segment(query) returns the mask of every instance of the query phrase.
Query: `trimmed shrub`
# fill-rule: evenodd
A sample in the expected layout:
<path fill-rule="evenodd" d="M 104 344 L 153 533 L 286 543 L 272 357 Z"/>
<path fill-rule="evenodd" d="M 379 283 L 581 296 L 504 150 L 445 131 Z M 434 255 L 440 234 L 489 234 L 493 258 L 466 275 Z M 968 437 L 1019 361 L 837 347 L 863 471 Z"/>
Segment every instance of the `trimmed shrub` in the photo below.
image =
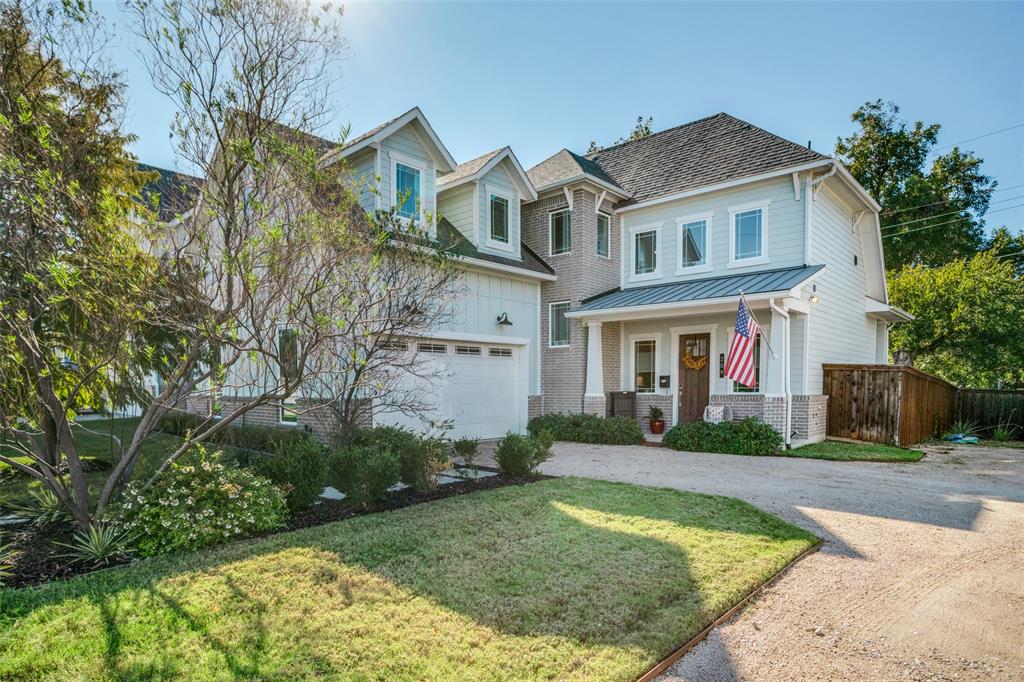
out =
<path fill-rule="evenodd" d="M 328 468 L 328 483 L 343 493 L 349 501 L 364 506 L 368 506 L 384 500 L 389 488 L 398 483 L 400 467 L 399 458 L 395 453 L 379 446 L 369 446 L 352 445 L 339 448 L 330 454 Z"/>
<path fill-rule="evenodd" d="M 474 462 L 478 451 L 479 443 L 478 439 L 463 437 L 454 441 L 452 445 L 454 452 L 463 462 L 468 468 L 475 469 Z"/>
<path fill-rule="evenodd" d="M 175 550 L 192 549 L 225 542 L 251 533 L 281 526 L 286 516 L 286 505 L 281 491 L 268 480 L 250 471 L 231 466 L 224 462 L 220 452 L 209 453 L 201 446 L 197 446 L 190 454 L 176 463 L 148 489 L 142 490 L 132 482 L 125 489 L 121 503 L 113 510 L 111 516 L 114 532 L 120 535 L 130 534 L 140 556 L 150 556 Z"/>
<path fill-rule="evenodd" d="M 306 434 L 300 439 L 293 439 L 295 442 L 279 441 L 274 443 L 274 454 L 261 458 L 256 464 L 256 471 L 279 487 L 284 494 L 289 511 L 293 513 L 310 508 L 319 498 L 325 486 L 326 463 L 325 450 L 311 435 Z"/>
<path fill-rule="evenodd" d="M 508 476 L 523 477 L 532 475 L 539 464 L 550 458 L 554 438 L 550 431 L 542 430 L 535 436 L 526 436 L 509 432 L 498 444 L 495 451 L 495 458 L 500 472 Z"/>
<path fill-rule="evenodd" d="M 666 431 L 663 441 L 668 447 L 682 451 L 722 453 L 744 455 L 770 455 L 780 447 L 783 441 L 781 436 L 770 426 L 754 417 L 750 417 L 741 421 L 722 422 L 717 424 L 700 421 L 677 425 Z"/>
<path fill-rule="evenodd" d="M 534 435 L 544 430 L 550 431 L 556 441 L 568 441 L 595 444 L 612 444 L 623 445 L 643 443 L 645 439 L 642 428 L 636 420 L 626 417 L 614 417 L 606 418 L 588 414 L 559 414 L 542 415 L 529 421 L 528 431 Z"/>
<path fill-rule="evenodd" d="M 231 463 L 245 467 L 259 467 L 266 454 L 297 445 L 311 437 L 311 431 L 307 428 L 242 425 L 240 419 L 207 439 L 206 443 L 224 446 L 224 455 Z M 189 413 L 173 413 L 165 416 L 160 423 L 160 430 L 166 433 L 183 437 L 208 421 L 205 417 Z"/>
<path fill-rule="evenodd" d="M 370 429 L 362 429 L 356 432 L 353 441 L 354 445 L 380 448 L 396 454 L 400 462 L 400 481 L 421 493 L 435 488 L 438 474 L 452 466 L 448 448 L 442 439 L 421 437 L 410 430 L 398 427 L 384 426 Z"/>

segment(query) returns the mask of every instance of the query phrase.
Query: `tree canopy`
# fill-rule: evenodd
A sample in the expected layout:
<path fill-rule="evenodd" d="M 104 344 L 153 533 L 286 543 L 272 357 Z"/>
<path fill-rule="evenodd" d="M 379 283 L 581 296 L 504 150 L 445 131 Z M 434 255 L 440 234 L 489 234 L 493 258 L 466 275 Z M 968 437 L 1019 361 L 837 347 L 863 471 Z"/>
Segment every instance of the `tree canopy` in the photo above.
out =
<path fill-rule="evenodd" d="M 652 135 L 653 117 L 648 117 L 638 116 L 633 129 L 628 136 L 618 138 L 611 144 L 613 146 L 645 138 Z M 597 145 L 596 141 L 592 140 L 589 145 L 586 153 L 590 154 L 601 150 L 605 147 Z"/>
<path fill-rule="evenodd" d="M 983 251 L 966 258 L 959 258 L 941 266 L 908 266 L 890 274 L 888 282 L 891 299 L 916 317 L 913 322 L 894 325 L 890 332 L 890 347 L 911 352 L 916 367 L 962 386 L 982 387 L 1024 384 L 1024 280 L 1015 272 L 1013 264 L 992 251 Z"/>
<path fill-rule="evenodd" d="M 852 119 L 860 128 L 852 134 L 836 141 L 835 155 L 882 206 L 881 221 L 887 267 L 895 269 L 905 265 L 940 265 L 958 257 L 969 257 L 984 245 L 984 216 L 996 183 L 981 171 L 982 159 L 955 146 L 948 152 L 929 159 L 936 148 L 941 126 L 918 121 L 910 125 L 900 117 L 900 108 L 894 103 L 877 100 L 865 104 L 852 114 Z"/>

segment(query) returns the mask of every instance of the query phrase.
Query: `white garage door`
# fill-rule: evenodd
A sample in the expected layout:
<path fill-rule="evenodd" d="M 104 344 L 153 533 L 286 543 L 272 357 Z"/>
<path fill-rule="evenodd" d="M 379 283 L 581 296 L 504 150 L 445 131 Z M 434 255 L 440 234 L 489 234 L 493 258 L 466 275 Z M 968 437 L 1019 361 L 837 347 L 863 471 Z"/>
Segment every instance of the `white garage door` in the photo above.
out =
<path fill-rule="evenodd" d="M 520 432 L 525 426 L 525 410 L 523 390 L 525 354 L 523 347 L 430 340 L 415 345 L 418 352 L 437 365 L 443 378 L 436 379 L 432 385 L 420 385 L 416 389 L 425 393 L 429 402 L 434 406 L 425 419 L 398 414 L 381 414 L 375 416 L 375 422 L 409 427 L 417 431 L 429 430 L 429 421 L 439 422 L 452 419 L 454 427 L 449 433 L 450 437 L 500 438 L 510 431 Z"/>

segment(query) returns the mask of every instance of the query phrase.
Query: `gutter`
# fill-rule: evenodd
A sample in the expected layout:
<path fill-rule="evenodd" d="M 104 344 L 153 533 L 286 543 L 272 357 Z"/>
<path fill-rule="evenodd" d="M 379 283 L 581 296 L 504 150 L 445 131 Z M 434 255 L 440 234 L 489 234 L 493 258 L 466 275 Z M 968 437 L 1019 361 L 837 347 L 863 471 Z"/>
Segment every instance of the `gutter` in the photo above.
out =
<path fill-rule="evenodd" d="M 776 305 L 776 301 L 773 297 L 769 302 L 769 306 L 772 311 L 779 314 L 785 320 L 783 330 L 784 359 L 783 363 L 784 379 L 784 394 L 786 398 L 786 412 L 784 438 L 784 442 L 787 449 L 791 447 L 792 435 L 791 427 L 792 421 L 792 402 L 790 358 L 791 354 L 790 333 L 790 315 L 786 310 Z"/>

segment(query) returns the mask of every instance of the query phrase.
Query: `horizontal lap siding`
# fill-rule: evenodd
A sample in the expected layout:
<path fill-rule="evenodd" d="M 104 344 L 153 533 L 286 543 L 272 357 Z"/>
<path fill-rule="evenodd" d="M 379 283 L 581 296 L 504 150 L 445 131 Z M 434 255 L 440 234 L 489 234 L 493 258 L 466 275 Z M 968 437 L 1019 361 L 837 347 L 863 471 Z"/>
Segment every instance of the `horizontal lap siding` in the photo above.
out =
<path fill-rule="evenodd" d="M 439 210 L 442 216 L 446 219 L 461 233 L 470 241 L 475 243 L 476 232 L 474 221 L 473 203 L 475 186 L 472 182 L 445 193 L 438 197 Z"/>
<path fill-rule="evenodd" d="M 380 167 L 383 205 L 389 207 L 393 204 L 393 188 L 391 174 L 392 152 L 414 159 L 428 170 L 421 179 L 421 189 L 423 208 L 424 212 L 433 212 L 436 208 L 434 204 L 434 196 L 436 180 L 436 170 L 432 158 L 423 145 L 418 134 L 413 131 L 412 126 L 417 124 L 410 124 L 392 134 L 381 142 L 383 157 Z"/>
<path fill-rule="evenodd" d="M 803 265 L 803 203 L 795 200 L 791 178 L 787 176 L 783 178 L 755 183 L 740 188 L 716 192 L 640 210 L 623 213 L 625 242 L 622 267 L 624 286 L 645 286 L 657 283 L 682 281 Z M 771 200 L 764 213 L 765 229 L 764 247 L 770 263 L 747 267 L 727 268 L 729 260 L 729 233 L 732 228 L 728 208 L 766 199 Z M 679 236 L 676 219 L 713 211 L 709 236 L 712 270 L 695 274 L 676 276 Z M 658 255 L 661 265 L 661 275 L 659 279 L 630 282 L 633 253 L 629 235 L 629 228 L 663 221 L 658 243 Z"/>
<path fill-rule="evenodd" d="M 813 213 L 812 263 L 826 265 L 825 269 L 814 278 L 820 302 L 811 305 L 808 362 L 808 392 L 813 394 L 822 392 L 822 363 L 873 363 L 875 358 L 875 323 L 865 312 L 866 285 L 863 256 L 858 234 L 851 230 L 853 214 L 824 186 L 815 197 Z M 853 264 L 854 254 L 858 256 L 858 265 Z"/>

